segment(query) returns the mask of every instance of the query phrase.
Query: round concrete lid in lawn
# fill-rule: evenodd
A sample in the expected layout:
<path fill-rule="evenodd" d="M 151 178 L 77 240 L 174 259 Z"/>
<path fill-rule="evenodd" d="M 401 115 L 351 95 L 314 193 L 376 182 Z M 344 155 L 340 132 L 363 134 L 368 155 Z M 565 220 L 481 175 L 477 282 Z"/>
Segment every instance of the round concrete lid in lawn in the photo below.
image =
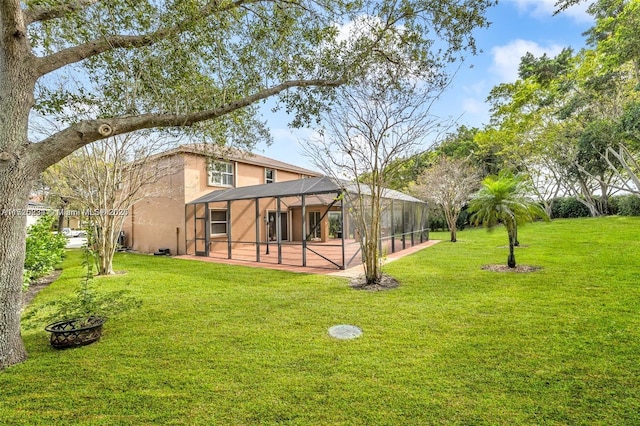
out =
<path fill-rule="evenodd" d="M 352 339 L 360 337 L 362 335 L 362 331 L 359 327 L 352 325 L 346 325 L 342 324 L 344 325 L 339 325 L 333 326 L 328 329 L 329 335 L 335 338 L 344 340 L 347 339 Z"/>

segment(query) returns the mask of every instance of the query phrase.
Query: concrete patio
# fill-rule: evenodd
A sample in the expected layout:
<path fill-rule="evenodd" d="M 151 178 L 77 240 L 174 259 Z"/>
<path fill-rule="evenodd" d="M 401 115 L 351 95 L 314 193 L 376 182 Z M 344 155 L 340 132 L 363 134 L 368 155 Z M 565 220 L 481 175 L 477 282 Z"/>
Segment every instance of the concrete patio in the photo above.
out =
<path fill-rule="evenodd" d="M 300 262 L 302 257 L 300 244 L 282 244 L 282 263 L 278 263 L 277 247 L 273 245 L 270 247 L 269 254 L 265 254 L 266 249 L 262 243 L 259 263 L 255 261 L 256 249 L 254 244 L 248 244 L 243 249 L 234 247 L 234 259 L 225 258 L 220 251 L 218 255 L 209 257 L 190 255 L 179 255 L 174 258 L 196 260 L 206 262 L 263 268 L 293 272 L 317 274 L 346 277 L 355 277 L 363 273 L 363 267 L 361 263 L 355 264 L 347 269 L 341 270 L 334 265 L 319 256 L 307 255 L 307 266 L 303 267 Z M 430 240 L 385 256 L 385 264 L 436 244 L 440 240 Z M 336 255 L 341 248 L 334 245 L 324 245 L 322 253 L 331 255 L 330 251 L 334 250 Z M 350 244 L 345 247 L 350 247 L 349 252 L 353 254 L 357 252 L 357 244 Z M 312 247 L 317 248 L 323 245 L 317 244 Z"/>

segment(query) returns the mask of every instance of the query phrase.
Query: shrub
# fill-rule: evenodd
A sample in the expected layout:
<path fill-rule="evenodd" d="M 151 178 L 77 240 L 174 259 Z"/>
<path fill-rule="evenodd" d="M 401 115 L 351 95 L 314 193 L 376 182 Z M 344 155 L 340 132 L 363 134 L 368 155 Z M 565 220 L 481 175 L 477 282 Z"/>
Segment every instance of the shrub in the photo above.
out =
<path fill-rule="evenodd" d="M 444 217 L 440 216 L 437 217 L 431 216 L 429 218 L 429 229 L 433 231 L 443 231 L 447 230 L 447 225 L 445 220 Z"/>
<path fill-rule="evenodd" d="M 440 208 L 432 208 L 429 212 L 429 229 L 433 231 L 449 231 L 449 227 L 442 211 Z M 458 230 L 462 230 L 469 226 L 469 216 L 466 205 L 461 211 L 458 217 L 456 222 L 456 226 Z"/>
<path fill-rule="evenodd" d="M 26 242 L 26 252 L 23 277 L 23 281 L 26 285 L 35 279 L 51 273 L 56 265 L 60 263 L 64 255 L 64 249 L 66 245 L 66 238 L 61 234 L 55 234 L 51 232 L 52 227 L 57 218 L 52 215 L 44 215 L 36 223 L 29 227 Z"/>
<path fill-rule="evenodd" d="M 456 226 L 458 231 L 464 230 L 468 225 L 469 227 L 469 219 L 470 215 L 467 211 L 466 205 L 461 211 L 458 217 L 456 222 Z"/>
<path fill-rule="evenodd" d="M 640 196 L 634 195 L 627 195 L 618 197 L 618 214 L 622 216 L 640 216 Z"/>
<path fill-rule="evenodd" d="M 562 218 L 561 213 L 562 215 L 562 206 L 564 198 L 555 198 L 550 201 L 551 210 L 551 218 Z"/>
<path fill-rule="evenodd" d="M 609 197 L 608 204 L 608 215 L 618 215 L 619 213 L 619 207 L 620 201 L 622 197 L 620 196 L 611 196 L 613 197 Z"/>
<path fill-rule="evenodd" d="M 86 272 L 79 286 L 73 294 L 62 299 L 56 299 L 40 305 L 26 313 L 23 318 L 26 328 L 33 328 L 40 325 L 56 321 L 78 319 L 78 323 L 86 325 L 91 323 L 90 318 L 97 317 L 106 319 L 139 307 L 142 301 L 129 295 L 129 290 L 120 290 L 105 292 L 99 292 L 93 284 L 93 272 L 96 259 L 96 254 L 88 246 L 84 250 L 83 262 Z"/>
<path fill-rule="evenodd" d="M 590 217 L 590 213 L 588 208 L 574 197 L 554 198 L 551 203 L 551 216 L 554 218 L 569 218 Z"/>
<path fill-rule="evenodd" d="M 441 230 L 442 231 L 449 230 L 442 210 L 438 207 L 431 205 L 430 204 L 428 213 L 429 225 L 428 225 L 430 230 L 435 231 Z"/>

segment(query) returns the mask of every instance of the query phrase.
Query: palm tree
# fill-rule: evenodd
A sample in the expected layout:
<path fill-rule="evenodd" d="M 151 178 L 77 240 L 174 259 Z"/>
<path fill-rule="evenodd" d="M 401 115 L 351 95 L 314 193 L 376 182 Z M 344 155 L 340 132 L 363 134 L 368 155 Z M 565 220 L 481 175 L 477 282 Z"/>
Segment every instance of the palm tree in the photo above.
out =
<path fill-rule="evenodd" d="M 548 221 L 548 216 L 543 208 L 529 196 L 531 187 L 528 179 L 522 175 L 513 175 L 512 173 L 503 171 L 497 176 L 488 176 L 482 182 L 482 187 L 473 197 L 469 203 L 468 210 L 472 215 L 470 221 L 476 225 L 482 224 L 490 230 L 500 223 L 504 224 L 509 236 L 509 255 L 507 264 L 511 268 L 515 268 L 516 264 L 514 249 L 517 243 L 517 225 L 534 221 L 537 217 Z"/>

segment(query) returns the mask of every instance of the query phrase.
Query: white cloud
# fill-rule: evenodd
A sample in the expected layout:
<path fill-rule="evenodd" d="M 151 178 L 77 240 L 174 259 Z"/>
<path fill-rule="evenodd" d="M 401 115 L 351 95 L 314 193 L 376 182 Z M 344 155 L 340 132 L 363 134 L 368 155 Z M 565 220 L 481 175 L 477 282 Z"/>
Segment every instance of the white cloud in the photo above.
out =
<path fill-rule="evenodd" d="M 497 75 L 500 82 L 512 82 L 518 79 L 518 68 L 522 57 L 528 52 L 537 57 L 541 56 L 545 53 L 551 57 L 555 56 L 562 51 L 563 46 L 557 44 L 553 44 L 546 46 L 542 46 L 535 42 L 527 40 L 517 39 L 505 45 L 492 48 L 493 62 L 489 70 Z"/>
<path fill-rule="evenodd" d="M 476 98 L 467 98 L 463 100 L 463 108 L 466 113 L 474 115 L 487 115 L 487 104 L 483 101 Z"/>
<path fill-rule="evenodd" d="M 484 95 L 487 91 L 487 82 L 484 80 L 478 80 L 472 84 L 468 84 L 461 87 L 465 92 L 475 96 L 480 95 Z"/>
<path fill-rule="evenodd" d="M 557 0 L 507 0 L 516 4 L 518 9 L 521 13 L 529 13 L 533 16 L 538 18 L 551 17 L 556 9 L 555 3 L 556 5 Z M 561 14 L 565 15 L 578 22 L 591 22 L 593 19 L 586 11 L 589 5 L 593 3 L 596 0 L 589 0 L 570 7 Z"/>

